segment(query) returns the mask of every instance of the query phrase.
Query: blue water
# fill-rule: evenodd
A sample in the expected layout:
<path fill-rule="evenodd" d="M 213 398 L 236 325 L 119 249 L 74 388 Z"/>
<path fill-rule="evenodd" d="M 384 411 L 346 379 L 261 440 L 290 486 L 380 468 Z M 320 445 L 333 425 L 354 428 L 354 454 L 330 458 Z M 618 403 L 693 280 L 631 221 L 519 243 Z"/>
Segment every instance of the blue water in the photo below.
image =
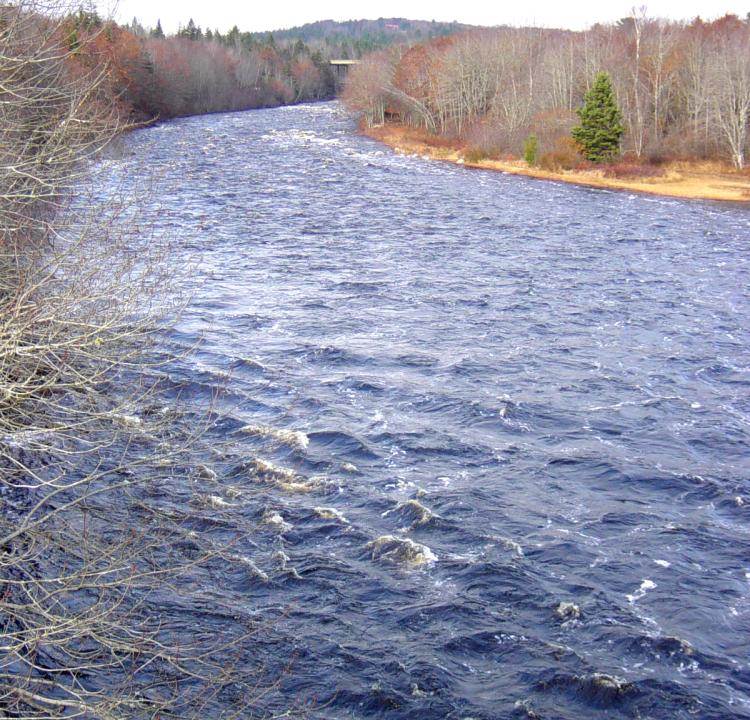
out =
<path fill-rule="evenodd" d="M 199 349 L 168 367 L 168 381 L 184 403 L 211 404 L 216 420 L 208 432 L 215 451 L 200 460 L 215 472 L 162 502 L 188 509 L 204 531 L 225 539 L 237 528 L 253 530 L 241 553 L 253 561 L 196 579 L 204 612 L 183 622 L 208 622 L 221 614 L 264 619 L 263 630 L 242 647 L 248 658 L 262 659 L 272 686 L 258 701 L 257 712 L 297 708 L 316 718 L 460 719 L 521 718 L 750 718 L 750 212 L 743 206 L 681 201 L 588 189 L 462 168 L 395 153 L 355 133 L 353 122 L 336 103 L 183 119 L 131 134 L 106 168 L 112 186 L 141 189 L 147 177 L 158 191 L 137 208 L 153 233 L 176 243 L 171 262 L 190 271 L 178 281 L 191 298 L 164 345 Z"/>

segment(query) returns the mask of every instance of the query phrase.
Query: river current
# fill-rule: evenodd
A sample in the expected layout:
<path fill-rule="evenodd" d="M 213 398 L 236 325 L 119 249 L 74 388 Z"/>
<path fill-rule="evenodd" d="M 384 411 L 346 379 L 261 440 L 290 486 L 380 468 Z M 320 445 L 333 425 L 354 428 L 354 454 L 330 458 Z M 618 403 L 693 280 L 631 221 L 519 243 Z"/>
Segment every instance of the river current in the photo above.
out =
<path fill-rule="evenodd" d="M 156 192 L 137 209 L 153 233 L 174 239 L 176 264 L 189 263 L 187 307 L 164 343 L 198 351 L 173 362 L 166 374 L 183 402 L 210 403 L 218 420 L 209 430 L 217 448 L 201 462 L 210 467 L 164 503 L 190 507 L 211 534 L 252 527 L 241 562 L 209 587 L 197 587 L 207 621 L 221 613 L 267 619 L 242 651 L 262 661 L 272 685 L 259 700 L 258 713 L 295 708 L 313 718 L 463 719 L 750 718 L 750 215 L 745 207 L 613 193 L 475 170 L 400 155 L 359 135 L 338 103 L 188 118 L 131 133 L 105 167 L 111 187 L 138 189 L 151 176 Z"/>

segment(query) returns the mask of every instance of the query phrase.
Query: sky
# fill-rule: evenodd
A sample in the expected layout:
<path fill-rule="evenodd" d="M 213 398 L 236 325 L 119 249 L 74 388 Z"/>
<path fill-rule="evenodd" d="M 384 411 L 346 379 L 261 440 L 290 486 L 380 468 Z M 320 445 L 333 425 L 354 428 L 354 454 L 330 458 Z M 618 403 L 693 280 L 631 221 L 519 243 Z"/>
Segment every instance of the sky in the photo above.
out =
<path fill-rule="evenodd" d="M 442 0 L 295 0 L 117 0 L 95 0 L 102 15 L 111 16 L 123 23 L 137 17 L 146 27 L 153 26 L 159 18 L 165 31 L 172 32 L 191 18 L 201 27 L 217 28 L 223 32 L 236 24 L 242 31 L 267 31 L 324 19 L 341 20 L 386 17 L 405 17 L 410 19 L 456 21 L 479 25 L 529 25 L 582 29 L 596 22 L 613 21 L 630 14 L 633 4 L 642 5 L 642 1 L 600 0 L 464 0 L 449 2 Z M 750 0 L 653 0 L 647 3 L 649 16 L 676 19 L 689 19 L 699 15 L 704 18 L 712 18 L 731 12 L 744 17 L 750 10 Z"/>

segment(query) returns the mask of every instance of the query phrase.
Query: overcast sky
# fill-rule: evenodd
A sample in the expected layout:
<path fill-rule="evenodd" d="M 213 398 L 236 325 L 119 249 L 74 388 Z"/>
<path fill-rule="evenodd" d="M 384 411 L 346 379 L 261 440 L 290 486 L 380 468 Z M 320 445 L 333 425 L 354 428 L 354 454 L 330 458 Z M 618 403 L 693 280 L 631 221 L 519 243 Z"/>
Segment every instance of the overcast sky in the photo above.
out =
<path fill-rule="evenodd" d="M 600 0 L 468 0 L 368 0 L 361 2 L 338 0 L 243 0 L 119 0 L 116 5 L 109 0 L 98 0 L 97 4 L 104 15 L 113 14 L 118 21 L 128 22 L 135 16 L 146 26 L 152 26 L 160 18 L 165 31 L 171 32 L 192 17 L 199 26 L 227 30 L 236 23 L 241 30 L 264 31 L 287 27 L 324 19 L 340 20 L 385 17 L 403 17 L 414 19 L 453 21 L 482 25 L 497 25 L 501 24 L 550 26 L 580 29 L 595 23 L 615 20 L 627 15 L 634 4 L 642 5 L 642 1 Z M 699 15 L 705 18 L 713 18 L 729 12 L 744 16 L 750 9 L 750 0 L 654 0 L 647 3 L 649 15 L 677 19 L 687 19 Z"/>

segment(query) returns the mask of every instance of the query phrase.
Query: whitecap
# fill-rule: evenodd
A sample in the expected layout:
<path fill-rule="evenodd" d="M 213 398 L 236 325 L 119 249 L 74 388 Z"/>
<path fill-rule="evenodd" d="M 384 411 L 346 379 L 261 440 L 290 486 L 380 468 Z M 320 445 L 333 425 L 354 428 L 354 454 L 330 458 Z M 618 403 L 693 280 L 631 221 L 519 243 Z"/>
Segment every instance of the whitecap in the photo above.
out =
<path fill-rule="evenodd" d="M 438 558 L 429 547 L 408 538 L 385 534 L 368 543 L 366 547 L 370 551 L 372 560 L 384 560 L 407 566 L 419 566 L 436 562 Z"/>
<path fill-rule="evenodd" d="M 580 617 L 581 613 L 579 606 L 572 602 L 561 601 L 555 609 L 555 615 L 560 619 L 566 621 L 577 619 Z"/>
<path fill-rule="evenodd" d="M 309 438 L 306 433 L 298 430 L 289 430 L 271 427 L 272 426 L 250 424 L 241 428 L 240 431 L 246 434 L 266 438 L 270 438 L 280 443 L 302 450 L 306 449 L 309 444 Z"/>
<path fill-rule="evenodd" d="M 427 524 L 437 516 L 428 508 L 415 499 L 411 499 L 399 503 L 393 508 L 382 513 L 382 517 L 386 517 L 393 514 L 397 514 L 411 521 L 410 529 L 418 526 Z"/>
<path fill-rule="evenodd" d="M 337 520 L 345 524 L 349 524 L 348 520 L 338 509 L 331 507 L 315 507 L 314 511 L 317 516 L 323 519 L 330 520 Z"/>
<path fill-rule="evenodd" d="M 211 468 L 204 464 L 201 464 L 195 467 L 196 476 L 204 480 L 215 481 L 218 479 L 217 473 Z"/>
<path fill-rule="evenodd" d="M 219 496 L 215 495 L 209 495 L 202 498 L 205 505 L 212 508 L 217 509 L 224 509 L 228 508 L 233 507 L 231 503 L 228 502 Z"/>
<path fill-rule="evenodd" d="M 138 428 L 142 427 L 143 423 L 142 419 L 140 417 L 133 415 L 121 413 L 112 413 L 111 416 L 115 421 L 128 428 Z"/>
<path fill-rule="evenodd" d="M 281 514 L 275 511 L 269 511 L 264 514 L 263 519 L 263 523 L 276 527 L 281 533 L 291 530 L 294 526 L 290 523 L 286 522 Z"/>
<path fill-rule="evenodd" d="M 626 597 L 630 603 L 634 603 L 638 600 L 645 596 L 646 593 L 650 590 L 656 588 L 656 583 L 649 579 L 644 579 L 639 587 L 634 594 L 627 594 Z"/>
<path fill-rule="evenodd" d="M 268 461 L 257 458 L 250 463 L 252 468 L 263 481 L 270 482 L 280 489 L 291 493 L 306 493 L 311 492 L 329 483 L 328 479 L 322 476 L 313 476 L 309 478 L 304 478 L 291 469 L 277 466 Z"/>
<path fill-rule="evenodd" d="M 232 557 L 236 562 L 243 565 L 249 569 L 254 576 L 264 582 L 268 582 L 269 576 L 255 564 L 253 560 L 246 556 L 239 555 Z"/>
<path fill-rule="evenodd" d="M 252 468 L 261 476 L 267 479 L 289 482 L 293 481 L 298 477 L 293 470 L 275 465 L 271 462 L 256 458 L 251 463 Z"/>

